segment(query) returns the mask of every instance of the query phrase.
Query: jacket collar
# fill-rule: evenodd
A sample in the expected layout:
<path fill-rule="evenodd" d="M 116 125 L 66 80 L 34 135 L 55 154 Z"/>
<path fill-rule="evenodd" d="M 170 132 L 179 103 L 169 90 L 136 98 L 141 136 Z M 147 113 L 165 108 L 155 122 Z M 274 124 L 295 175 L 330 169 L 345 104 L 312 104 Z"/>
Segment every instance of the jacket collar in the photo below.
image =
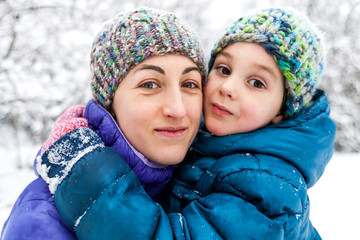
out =
<path fill-rule="evenodd" d="M 121 155 L 133 170 L 143 185 L 145 189 L 152 198 L 163 190 L 170 181 L 173 173 L 174 167 L 155 163 L 151 161 L 133 147 L 127 140 L 114 119 L 111 114 L 99 105 L 94 100 L 90 100 L 86 107 L 84 116 L 88 121 L 89 127 L 97 133 L 107 147 L 111 147 Z"/>
<path fill-rule="evenodd" d="M 200 130 L 197 136 L 197 142 L 193 145 L 194 150 L 204 155 L 218 158 L 229 154 L 244 153 L 266 154 L 281 158 L 293 165 L 302 173 L 309 187 L 313 186 L 321 176 L 334 151 L 334 141 L 336 128 L 335 123 L 329 118 L 330 110 L 326 95 L 323 91 L 318 90 L 316 94 L 312 105 L 293 117 L 277 124 L 270 125 L 252 132 L 218 137 L 214 136 L 205 129 Z"/>

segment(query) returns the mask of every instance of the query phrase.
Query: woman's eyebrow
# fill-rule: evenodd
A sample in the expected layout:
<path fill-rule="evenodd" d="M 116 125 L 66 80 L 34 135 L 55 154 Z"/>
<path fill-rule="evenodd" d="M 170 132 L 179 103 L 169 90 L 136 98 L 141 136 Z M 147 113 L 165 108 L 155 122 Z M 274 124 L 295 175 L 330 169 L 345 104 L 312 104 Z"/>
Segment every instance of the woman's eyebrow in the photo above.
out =
<path fill-rule="evenodd" d="M 188 73 L 192 71 L 195 71 L 200 72 L 199 68 L 197 67 L 189 67 L 185 69 L 182 73 L 183 75 Z"/>
<path fill-rule="evenodd" d="M 135 71 L 138 72 L 136 71 L 147 70 L 153 70 L 161 74 L 165 75 L 165 71 L 160 67 L 155 65 L 151 65 L 145 64 L 143 65 Z"/>

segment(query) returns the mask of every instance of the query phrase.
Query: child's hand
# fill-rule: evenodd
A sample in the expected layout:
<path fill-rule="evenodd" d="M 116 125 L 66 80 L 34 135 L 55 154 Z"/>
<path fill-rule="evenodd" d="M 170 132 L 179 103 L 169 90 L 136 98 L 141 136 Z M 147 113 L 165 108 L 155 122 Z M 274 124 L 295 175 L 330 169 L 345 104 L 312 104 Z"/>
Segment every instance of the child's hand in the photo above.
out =
<path fill-rule="evenodd" d="M 56 121 L 53 128 L 51 133 L 48 139 L 46 140 L 41 149 L 41 155 L 56 141 L 63 136 L 69 132 L 75 129 L 82 127 L 88 127 L 88 123 L 87 120 L 82 116 L 84 116 L 85 106 L 79 105 L 77 105 L 70 108 L 63 113 Z"/>

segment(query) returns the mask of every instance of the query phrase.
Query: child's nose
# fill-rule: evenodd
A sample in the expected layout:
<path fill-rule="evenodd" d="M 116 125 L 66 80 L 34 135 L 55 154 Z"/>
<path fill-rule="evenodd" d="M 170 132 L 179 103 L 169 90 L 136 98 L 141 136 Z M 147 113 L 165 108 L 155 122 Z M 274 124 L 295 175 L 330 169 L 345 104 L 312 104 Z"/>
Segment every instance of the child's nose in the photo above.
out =
<path fill-rule="evenodd" d="M 236 86 L 236 79 L 232 78 L 229 78 L 224 81 L 220 89 L 220 94 L 226 97 L 228 97 L 232 99 L 236 99 L 238 96 L 236 89 L 240 87 L 241 86 Z"/>

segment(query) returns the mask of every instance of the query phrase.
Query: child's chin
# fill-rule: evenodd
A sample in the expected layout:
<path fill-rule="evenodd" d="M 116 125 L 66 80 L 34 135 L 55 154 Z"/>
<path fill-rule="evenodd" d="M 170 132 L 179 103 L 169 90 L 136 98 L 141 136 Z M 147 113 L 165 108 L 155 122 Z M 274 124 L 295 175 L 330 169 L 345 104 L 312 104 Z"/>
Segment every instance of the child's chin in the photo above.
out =
<path fill-rule="evenodd" d="M 205 121 L 206 129 L 211 133 L 216 136 L 222 136 L 227 135 L 226 131 L 222 124 L 217 124 L 216 122 L 214 123 L 215 122 L 206 121 L 206 118 Z"/>

